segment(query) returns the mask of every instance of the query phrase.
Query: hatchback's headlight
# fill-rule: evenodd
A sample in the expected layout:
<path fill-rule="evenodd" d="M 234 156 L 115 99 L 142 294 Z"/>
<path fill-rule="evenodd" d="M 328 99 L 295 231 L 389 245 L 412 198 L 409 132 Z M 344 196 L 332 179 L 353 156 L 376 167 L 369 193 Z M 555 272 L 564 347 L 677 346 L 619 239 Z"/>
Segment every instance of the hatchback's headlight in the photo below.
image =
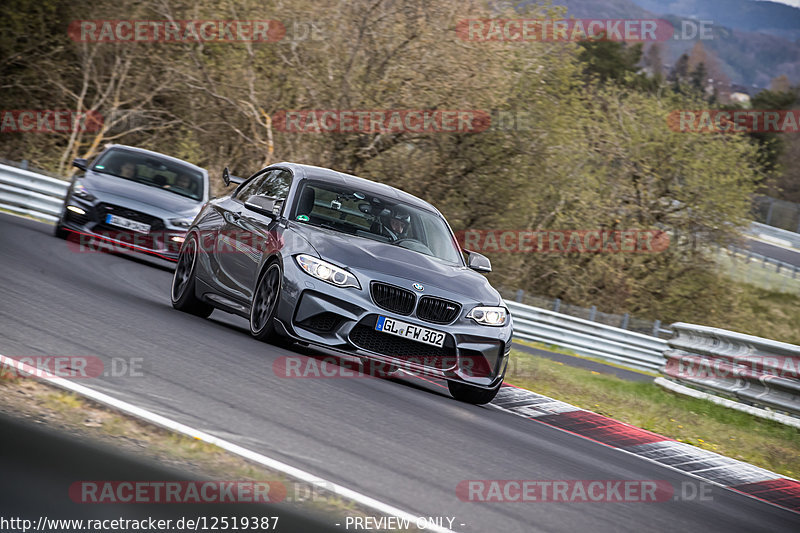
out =
<path fill-rule="evenodd" d="M 97 198 L 79 181 L 76 181 L 73 187 L 72 196 L 82 199 L 86 201 L 93 201 Z"/>
<path fill-rule="evenodd" d="M 306 254 L 302 254 L 295 257 L 296 261 L 303 270 L 310 275 L 316 278 L 340 287 L 350 287 L 361 288 L 357 278 L 352 274 L 341 268 L 322 260 Z"/>
<path fill-rule="evenodd" d="M 491 326 L 502 326 L 506 324 L 508 319 L 508 311 L 503 307 L 479 306 L 472 309 L 467 315 L 467 317 L 472 319 L 479 324 Z"/>
<path fill-rule="evenodd" d="M 193 218 L 176 218 L 174 219 L 170 219 L 170 223 L 175 226 L 183 228 L 189 228 L 192 222 L 193 222 Z"/>

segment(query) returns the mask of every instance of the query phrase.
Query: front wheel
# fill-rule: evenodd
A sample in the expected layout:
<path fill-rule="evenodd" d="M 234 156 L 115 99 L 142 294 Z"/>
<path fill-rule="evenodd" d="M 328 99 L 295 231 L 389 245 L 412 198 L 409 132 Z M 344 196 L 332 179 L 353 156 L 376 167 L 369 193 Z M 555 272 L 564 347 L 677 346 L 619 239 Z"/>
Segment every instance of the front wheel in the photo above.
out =
<path fill-rule="evenodd" d="M 460 382 L 452 381 L 448 381 L 448 388 L 452 396 L 457 400 L 468 403 L 479 405 L 491 402 L 497 394 L 502 384 L 502 379 L 494 388 L 486 389 L 477 387 Z"/>
<path fill-rule="evenodd" d="M 211 315 L 214 309 L 212 305 L 202 301 L 195 295 L 195 273 L 198 251 L 195 235 L 189 235 L 181 250 L 176 267 L 172 283 L 171 296 L 172 305 L 175 309 L 205 318 Z"/>
<path fill-rule="evenodd" d="M 56 222 L 54 227 L 53 234 L 56 237 L 60 239 L 68 239 L 69 232 L 62 226 L 61 222 L 63 218 L 63 213 Z"/>
<path fill-rule="evenodd" d="M 277 340 L 277 334 L 274 327 L 274 320 L 280 296 L 282 276 L 280 264 L 276 262 L 269 265 L 267 269 L 261 277 L 254 292 L 251 306 L 250 319 L 250 329 L 252 336 L 259 340 L 266 341 Z"/>

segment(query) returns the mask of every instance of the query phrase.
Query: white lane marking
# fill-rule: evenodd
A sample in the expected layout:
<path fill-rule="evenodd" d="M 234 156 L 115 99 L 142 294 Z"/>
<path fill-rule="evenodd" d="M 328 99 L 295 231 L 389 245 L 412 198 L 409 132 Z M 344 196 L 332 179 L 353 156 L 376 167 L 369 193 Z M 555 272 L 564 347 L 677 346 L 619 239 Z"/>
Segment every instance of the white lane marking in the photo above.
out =
<path fill-rule="evenodd" d="M 97 391 L 62 378 L 52 377 L 43 377 L 42 379 L 57 386 L 148 421 L 154 424 L 215 445 L 230 452 L 263 465 L 298 480 L 321 487 L 334 494 L 351 500 L 382 513 L 415 523 L 418 518 L 431 515 L 415 515 L 345 487 L 318 477 L 310 473 L 277 460 L 247 449 L 204 432 Z M 31 374 L 35 372 L 35 368 L 0 353 L 0 366 L 9 365 L 23 372 Z M 424 530 L 439 533 L 453 533 L 453 530 L 430 523 Z"/>
<path fill-rule="evenodd" d="M 776 245 L 780 247 L 792 249 L 794 248 L 791 241 L 783 239 L 762 233 L 757 235 L 762 241 L 766 241 L 767 243 Z"/>

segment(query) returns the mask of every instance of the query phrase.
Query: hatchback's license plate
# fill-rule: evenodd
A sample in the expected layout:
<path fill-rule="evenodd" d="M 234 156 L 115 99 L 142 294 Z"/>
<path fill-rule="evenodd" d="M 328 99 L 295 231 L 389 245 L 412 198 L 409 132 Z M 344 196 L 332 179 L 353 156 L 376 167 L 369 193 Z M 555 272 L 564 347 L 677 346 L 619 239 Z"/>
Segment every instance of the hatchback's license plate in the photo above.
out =
<path fill-rule="evenodd" d="M 150 233 L 151 226 L 147 224 L 120 217 L 109 213 L 106 217 L 106 223 L 119 227 L 130 229 L 137 232 L 145 234 Z"/>
<path fill-rule="evenodd" d="M 375 330 L 438 347 L 442 347 L 445 339 L 445 333 L 411 324 L 379 315 Z"/>

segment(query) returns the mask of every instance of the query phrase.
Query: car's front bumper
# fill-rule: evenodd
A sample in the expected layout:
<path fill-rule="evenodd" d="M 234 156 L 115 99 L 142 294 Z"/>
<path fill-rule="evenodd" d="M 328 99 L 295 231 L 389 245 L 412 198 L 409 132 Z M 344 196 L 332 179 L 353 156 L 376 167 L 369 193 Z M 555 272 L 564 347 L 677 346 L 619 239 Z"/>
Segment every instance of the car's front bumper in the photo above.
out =
<path fill-rule="evenodd" d="M 177 261 L 181 246 L 186 235 L 186 231 L 161 224 L 152 224 L 156 227 L 146 234 L 110 225 L 105 223 L 106 205 L 99 202 L 89 202 L 75 198 L 69 198 L 66 203 L 64 213 L 58 224 L 73 235 L 70 241 L 76 244 L 77 251 L 89 251 L 95 249 L 95 245 L 100 244 L 102 248 L 118 252 L 135 252 L 149 254 L 171 261 Z M 79 209 L 84 213 L 78 213 L 69 209 L 70 205 Z"/>
<path fill-rule="evenodd" d="M 504 373 L 511 344 L 512 329 L 510 317 L 506 326 L 496 327 L 481 325 L 465 317 L 472 307 L 488 302 L 466 302 L 443 290 L 433 287 L 426 287 L 426 295 L 459 301 L 462 305 L 458 318 L 450 324 L 444 325 L 418 319 L 415 312 L 408 315 L 397 314 L 377 306 L 372 299 L 368 280 L 363 272 L 358 274 L 362 288 L 340 288 L 311 277 L 299 268 L 292 257 L 284 259 L 284 285 L 276 318 L 286 334 L 295 339 L 375 361 L 388 368 L 399 368 L 448 380 L 465 382 L 478 387 L 489 388 L 497 386 Z M 375 326 L 379 315 L 445 333 L 445 343 L 441 348 L 378 331 Z M 370 273 L 369 278 L 398 286 L 411 286 L 409 281 Z"/>

